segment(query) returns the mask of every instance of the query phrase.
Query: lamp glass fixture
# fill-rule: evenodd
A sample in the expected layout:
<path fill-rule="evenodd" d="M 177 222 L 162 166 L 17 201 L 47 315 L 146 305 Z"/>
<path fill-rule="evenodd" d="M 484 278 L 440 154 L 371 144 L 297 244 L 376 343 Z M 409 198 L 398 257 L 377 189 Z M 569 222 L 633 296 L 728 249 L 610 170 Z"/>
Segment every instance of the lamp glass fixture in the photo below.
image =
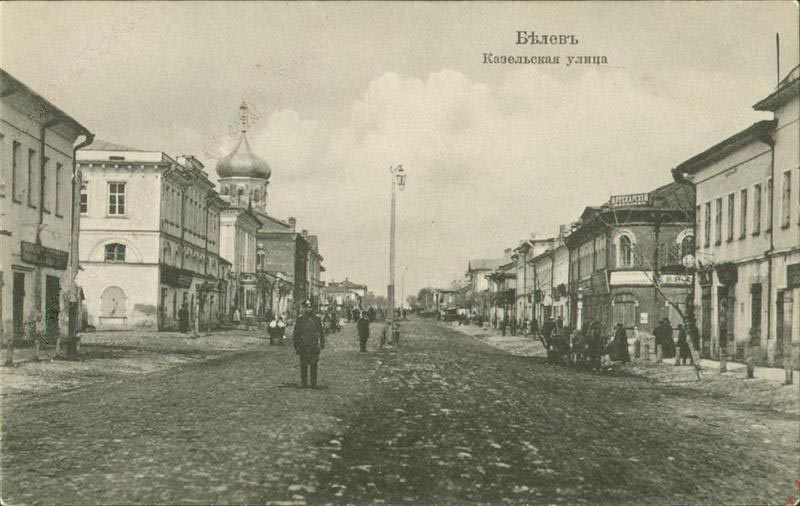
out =
<path fill-rule="evenodd" d="M 406 175 L 403 170 L 402 166 L 401 165 L 398 169 L 396 176 L 397 180 L 397 183 L 401 191 L 402 190 L 403 190 L 405 185 L 406 179 Z"/>

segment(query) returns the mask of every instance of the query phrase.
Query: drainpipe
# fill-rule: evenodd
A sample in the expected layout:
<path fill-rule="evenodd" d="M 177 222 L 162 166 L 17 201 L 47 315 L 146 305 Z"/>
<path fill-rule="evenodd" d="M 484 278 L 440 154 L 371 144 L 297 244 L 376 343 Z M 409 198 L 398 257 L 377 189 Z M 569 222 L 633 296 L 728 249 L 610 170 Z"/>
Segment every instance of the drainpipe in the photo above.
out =
<path fill-rule="evenodd" d="M 81 319 L 80 306 L 80 291 L 75 281 L 79 268 L 79 234 L 80 220 L 79 199 L 82 182 L 82 176 L 78 169 L 77 154 L 79 150 L 92 144 L 95 137 L 93 133 L 85 130 L 81 133 L 85 139 L 73 147 L 72 154 L 72 191 L 70 211 L 70 245 L 68 274 L 70 285 L 68 292 L 69 299 L 68 316 L 69 321 L 68 326 L 67 344 L 68 348 L 68 358 L 74 358 L 77 353 L 77 332 L 79 323 Z M 56 344 L 56 355 L 60 355 L 61 341 L 60 332 Z"/>
<path fill-rule="evenodd" d="M 770 136 L 768 132 L 764 132 L 759 137 L 760 141 L 769 146 L 770 150 L 770 170 L 771 184 L 772 188 L 770 193 L 771 201 L 767 203 L 770 206 L 769 215 L 770 220 L 769 225 L 769 248 L 766 252 L 768 272 L 767 286 L 767 314 L 766 341 L 769 342 L 771 334 L 772 319 L 771 321 L 773 300 L 772 291 L 772 280 L 774 241 L 774 204 L 773 206 L 776 181 L 775 177 L 774 154 L 774 139 Z"/>

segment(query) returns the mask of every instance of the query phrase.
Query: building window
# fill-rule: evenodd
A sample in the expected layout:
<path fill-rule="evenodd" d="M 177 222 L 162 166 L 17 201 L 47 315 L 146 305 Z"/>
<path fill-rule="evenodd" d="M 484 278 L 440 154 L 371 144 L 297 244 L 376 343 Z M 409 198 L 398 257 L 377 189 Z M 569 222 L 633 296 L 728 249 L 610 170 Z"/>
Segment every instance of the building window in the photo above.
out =
<path fill-rule="evenodd" d="M 747 189 L 742 189 L 740 192 L 740 230 L 739 239 L 743 239 L 746 235 L 747 229 L 747 210 L 748 204 L 747 193 Z"/>
<path fill-rule="evenodd" d="M 63 165 L 57 162 L 56 166 L 56 170 L 55 201 L 55 212 L 56 216 L 61 216 L 61 198 L 62 186 L 61 182 L 63 170 Z"/>
<path fill-rule="evenodd" d="M 761 184 L 756 184 L 753 188 L 753 229 L 752 234 L 756 235 L 760 234 L 761 222 Z"/>
<path fill-rule="evenodd" d="M 86 183 L 82 183 L 80 189 L 80 214 L 87 214 L 88 210 L 88 199 L 87 188 Z"/>
<path fill-rule="evenodd" d="M 109 183 L 108 188 L 108 193 L 109 197 L 108 204 L 108 215 L 125 215 L 125 183 Z"/>
<path fill-rule="evenodd" d="M 694 237 L 692 234 L 688 234 L 681 240 L 680 247 L 680 253 L 681 259 L 687 255 L 693 255 L 695 247 L 694 244 Z"/>
<path fill-rule="evenodd" d="M 17 183 L 18 177 L 19 153 L 20 143 L 16 141 L 12 141 L 12 166 L 11 185 L 11 189 L 12 201 L 17 203 L 21 203 L 18 197 L 18 190 Z"/>
<path fill-rule="evenodd" d="M 735 193 L 730 193 L 727 197 L 727 228 L 726 241 L 733 241 L 734 229 L 735 203 Z"/>
<path fill-rule="evenodd" d="M 716 202 L 715 217 L 715 244 L 720 246 L 722 239 L 722 198 L 717 198 L 715 204 Z"/>
<path fill-rule="evenodd" d="M 105 245 L 105 262 L 125 262 L 125 252 L 126 248 L 125 245 L 117 243 L 113 243 Z"/>
<path fill-rule="evenodd" d="M 711 201 L 705 203 L 704 218 L 704 247 L 710 247 L 711 227 Z"/>
<path fill-rule="evenodd" d="M 767 178 L 766 197 L 766 210 L 767 214 L 766 219 L 766 225 L 765 230 L 769 232 L 772 230 L 773 212 L 773 182 L 772 178 Z"/>
<path fill-rule="evenodd" d="M 36 151 L 28 149 L 28 163 L 27 198 L 27 202 L 28 206 L 32 207 L 36 207 L 34 199 L 34 194 L 33 187 L 34 189 L 33 178 L 35 173 L 34 170 L 34 159 L 36 155 Z"/>
<path fill-rule="evenodd" d="M 625 234 L 619 236 L 618 247 L 618 267 L 629 267 L 633 265 L 633 244 L 631 238 Z"/>
<path fill-rule="evenodd" d="M 781 216 L 781 224 L 782 228 L 789 227 L 790 223 L 791 209 L 791 172 L 787 170 L 783 173 L 782 182 Z"/>

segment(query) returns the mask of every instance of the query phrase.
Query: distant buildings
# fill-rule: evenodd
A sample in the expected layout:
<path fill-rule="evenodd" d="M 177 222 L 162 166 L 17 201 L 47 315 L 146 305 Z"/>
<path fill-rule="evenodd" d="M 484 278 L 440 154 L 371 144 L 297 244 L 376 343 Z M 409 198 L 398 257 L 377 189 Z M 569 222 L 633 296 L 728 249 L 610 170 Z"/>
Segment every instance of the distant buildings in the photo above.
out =
<path fill-rule="evenodd" d="M 84 176 L 77 200 L 81 216 L 81 272 L 78 281 L 84 286 L 86 323 L 99 328 L 148 328 L 167 330 L 178 327 L 178 312 L 185 304 L 191 318 L 204 327 L 231 321 L 237 312 L 241 320 L 265 319 L 274 314 L 293 315 L 295 302 L 320 294 L 322 265 L 316 237 L 296 232 L 294 219 L 284 222 L 266 214 L 269 179 L 272 173 L 268 165 L 251 151 L 244 127 L 237 146 L 216 164 L 221 194 L 217 193 L 201 162 L 189 154 L 173 158 L 162 152 L 136 149 L 100 141 L 77 153 Z"/>
<path fill-rule="evenodd" d="M 83 125 L 6 72 L 0 69 L 0 226 L 0 287 L 2 298 L 0 318 L 5 334 L 18 338 L 24 335 L 26 322 L 40 322 L 51 343 L 58 334 L 67 334 L 69 322 L 75 323 L 80 292 L 73 280 L 78 268 L 76 252 L 78 235 L 77 218 L 78 189 L 74 159 L 75 149 L 92 141 L 94 135 Z"/>
<path fill-rule="evenodd" d="M 493 304 L 489 296 L 490 280 L 486 277 L 501 265 L 510 262 L 510 250 L 508 250 L 509 255 L 505 258 L 481 259 L 475 259 L 469 260 L 465 276 L 468 286 L 464 303 L 467 309 L 474 313 L 479 315 L 484 319 L 488 318 Z"/>
<path fill-rule="evenodd" d="M 758 122 L 671 169 L 674 182 L 645 193 L 615 195 L 600 206 L 586 207 L 580 218 L 569 226 L 562 226 L 557 238 L 526 239 L 500 259 L 470 260 L 467 267 L 468 293 L 460 302 L 453 291 L 438 290 L 439 297 L 457 303 L 474 317 L 495 322 L 507 317 L 520 324 L 532 318 L 541 325 L 547 318 L 561 319 L 564 325 L 579 329 L 596 321 L 608 336 L 617 323 L 646 335 L 665 317 L 673 324 L 697 322 L 703 356 L 716 358 L 722 353 L 742 358 L 749 348 L 752 357 L 774 363 L 791 360 L 797 368 L 800 345 L 800 122 L 800 67 L 796 67 L 754 109 L 773 113 L 773 119 Z"/>
<path fill-rule="evenodd" d="M 324 297 L 327 303 L 331 305 L 335 305 L 338 310 L 343 310 L 365 307 L 364 300 L 368 293 L 368 289 L 367 285 L 353 282 L 346 278 L 341 282 L 332 281 L 328 282 L 324 292 Z"/>

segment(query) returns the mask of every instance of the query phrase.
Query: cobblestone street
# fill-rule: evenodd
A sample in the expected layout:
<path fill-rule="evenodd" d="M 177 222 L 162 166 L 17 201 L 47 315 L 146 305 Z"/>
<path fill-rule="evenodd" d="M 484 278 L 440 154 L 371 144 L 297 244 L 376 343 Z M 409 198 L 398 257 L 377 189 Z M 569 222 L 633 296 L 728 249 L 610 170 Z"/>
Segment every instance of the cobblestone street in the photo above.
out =
<path fill-rule="evenodd" d="M 359 354 L 353 325 L 330 337 L 320 364 L 321 389 L 297 389 L 296 359 L 291 346 L 264 347 L 244 352 L 233 352 L 175 368 L 87 385 L 73 390 L 16 396 L 3 399 L 2 496 L 7 504 L 62 503 L 436 503 L 641 503 L 641 497 L 661 504 L 730 504 L 781 503 L 797 490 L 797 415 L 756 406 L 716 391 L 711 394 L 645 379 L 622 371 L 600 374 L 546 364 L 541 358 L 511 355 L 432 321 L 402 322 L 402 348 L 376 351 L 373 337 L 368 354 Z"/>

